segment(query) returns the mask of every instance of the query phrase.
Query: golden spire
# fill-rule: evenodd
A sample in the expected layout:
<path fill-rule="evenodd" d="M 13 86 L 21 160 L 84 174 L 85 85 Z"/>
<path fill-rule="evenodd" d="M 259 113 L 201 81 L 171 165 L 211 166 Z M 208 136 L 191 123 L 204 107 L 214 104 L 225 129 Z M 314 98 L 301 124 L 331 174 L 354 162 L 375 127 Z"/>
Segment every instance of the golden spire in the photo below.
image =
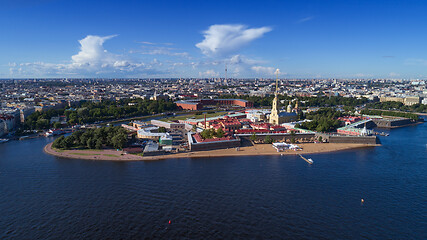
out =
<path fill-rule="evenodd" d="M 278 77 L 279 69 L 276 69 L 276 96 L 278 92 Z"/>
<path fill-rule="evenodd" d="M 273 100 L 271 113 L 270 116 L 270 123 L 273 124 L 279 124 L 279 119 L 277 107 L 278 103 L 278 77 L 279 69 L 277 69 L 276 72 L 276 87 L 275 96 Z"/>

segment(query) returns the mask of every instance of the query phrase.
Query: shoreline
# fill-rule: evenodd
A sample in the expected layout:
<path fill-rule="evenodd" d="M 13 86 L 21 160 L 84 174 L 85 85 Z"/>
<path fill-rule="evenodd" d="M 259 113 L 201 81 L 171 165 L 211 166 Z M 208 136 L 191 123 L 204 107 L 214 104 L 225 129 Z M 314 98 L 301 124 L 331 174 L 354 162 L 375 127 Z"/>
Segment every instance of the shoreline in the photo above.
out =
<path fill-rule="evenodd" d="M 122 151 L 118 151 L 109 149 L 103 150 L 56 150 L 51 147 L 52 143 L 48 143 L 42 150 L 46 153 L 55 156 L 65 158 L 88 160 L 105 161 L 149 161 L 184 158 L 208 158 L 223 157 L 264 156 L 279 155 L 316 154 L 334 152 L 362 148 L 381 146 L 380 144 L 365 144 L 343 143 L 307 143 L 297 144 L 304 149 L 300 151 L 289 150 L 282 152 L 278 152 L 269 144 L 259 144 L 252 146 L 244 147 L 240 147 L 238 151 L 234 148 L 192 152 L 178 153 L 154 156 L 142 156 L 131 154 L 126 154 Z"/>
<path fill-rule="evenodd" d="M 411 126 L 415 126 L 419 124 L 426 123 L 423 121 L 418 121 L 416 122 L 407 124 L 398 126 L 382 127 L 376 127 L 379 129 L 395 129 L 405 127 Z"/>

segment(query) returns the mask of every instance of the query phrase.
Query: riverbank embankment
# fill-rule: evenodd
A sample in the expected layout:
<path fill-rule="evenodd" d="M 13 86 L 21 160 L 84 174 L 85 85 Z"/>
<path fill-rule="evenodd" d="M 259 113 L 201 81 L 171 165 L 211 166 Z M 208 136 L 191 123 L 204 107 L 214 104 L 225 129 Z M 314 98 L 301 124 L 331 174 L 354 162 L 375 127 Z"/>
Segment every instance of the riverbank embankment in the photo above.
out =
<path fill-rule="evenodd" d="M 106 150 L 60 150 L 52 148 L 52 143 L 48 143 L 44 148 L 44 152 L 59 157 L 90 160 L 124 161 L 133 161 L 156 160 L 160 160 L 178 158 L 199 158 L 220 157 L 243 156 L 254 156 L 277 155 L 311 154 L 333 152 L 359 148 L 374 147 L 379 145 L 365 144 L 341 143 L 307 143 L 297 144 L 303 149 L 300 151 L 289 150 L 282 152 L 278 152 L 269 144 L 257 144 L 253 146 L 249 146 L 237 148 L 221 149 L 206 151 L 201 151 L 177 153 L 154 156 L 143 156 L 131 154 L 126 154 L 125 152 L 108 149 Z"/>

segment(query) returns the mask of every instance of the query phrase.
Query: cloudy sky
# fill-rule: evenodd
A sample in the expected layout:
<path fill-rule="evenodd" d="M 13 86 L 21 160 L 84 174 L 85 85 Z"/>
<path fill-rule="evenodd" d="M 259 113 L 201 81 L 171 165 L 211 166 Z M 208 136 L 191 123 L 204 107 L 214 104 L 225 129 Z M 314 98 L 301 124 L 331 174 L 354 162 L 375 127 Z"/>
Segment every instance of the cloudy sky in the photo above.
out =
<path fill-rule="evenodd" d="M 273 77 L 275 69 L 279 67 L 282 77 L 309 78 L 316 77 L 359 78 L 427 78 L 427 49 L 426 45 L 427 1 L 415 0 L 400 1 L 388 0 L 333 1 L 329 0 L 295 1 L 220 1 L 166 1 L 106 0 L 102 1 L 60 0 L 0 0 L 0 78 L 51 77 L 224 77 L 224 69 L 227 64 L 229 77 Z"/>

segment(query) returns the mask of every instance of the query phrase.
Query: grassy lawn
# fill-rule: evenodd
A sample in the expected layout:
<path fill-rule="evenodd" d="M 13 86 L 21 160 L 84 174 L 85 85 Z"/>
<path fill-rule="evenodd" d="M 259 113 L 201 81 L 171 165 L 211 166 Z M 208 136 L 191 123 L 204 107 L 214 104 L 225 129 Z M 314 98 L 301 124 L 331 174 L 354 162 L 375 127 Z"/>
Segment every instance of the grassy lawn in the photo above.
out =
<path fill-rule="evenodd" d="M 79 149 L 77 150 L 84 151 L 96 151 L 101 152 L 104 150 L 100 149 L 102 150 L 98 149 Z"/>
<path fill-rule="evenodd" d="M 102 154 L 98 154 L 84 153 L 71 153 L 69 154 L 78 155 L 87 156 L 96 155 L 100 155 Z"/>
<path fill-rule="evenodd" d="M 115 157 L 119 157 L 119 156 L 112 154 L 103 154 L 104 156 Z"/>
<path fill-rule="evenodd" d="M 139 156 L 143 157 L 144 153 L 143 155 L 143 151 L 142 153 L 130 153 L 130 154 Z"/>

